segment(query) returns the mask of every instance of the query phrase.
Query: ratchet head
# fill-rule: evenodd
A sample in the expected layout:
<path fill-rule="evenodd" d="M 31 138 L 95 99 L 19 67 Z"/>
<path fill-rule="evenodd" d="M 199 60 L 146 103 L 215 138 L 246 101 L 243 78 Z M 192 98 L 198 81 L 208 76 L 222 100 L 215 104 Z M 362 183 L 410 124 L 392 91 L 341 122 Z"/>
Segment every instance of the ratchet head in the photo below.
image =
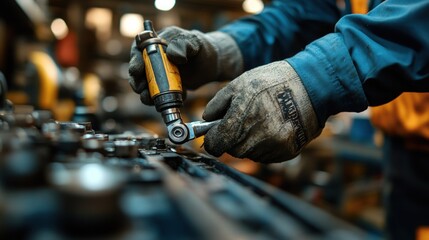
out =
<path fill-rule="evenodd" d="M 172 123 L 167 126 L 168 136 L 171 142 L 172 142 L 175 144 L 182 144 L 190 140 L 189 137 L 189 131 L 187 127 L 181 120 L 178 120 Z"/>
<path fill-rule="evenodd" d="M 210 130 L 210 128 L 219 123 L 222 120 L 217 120 L 212 122 L 198 121 L 193 122 L 189 123 L 183 123 L 180 119 L 174 122 L 173 122 L 167 126 L 168 136 L 171 141 L 176 144 L 182 144 L 188 141 L 192 140 L 205 134 Z"/>

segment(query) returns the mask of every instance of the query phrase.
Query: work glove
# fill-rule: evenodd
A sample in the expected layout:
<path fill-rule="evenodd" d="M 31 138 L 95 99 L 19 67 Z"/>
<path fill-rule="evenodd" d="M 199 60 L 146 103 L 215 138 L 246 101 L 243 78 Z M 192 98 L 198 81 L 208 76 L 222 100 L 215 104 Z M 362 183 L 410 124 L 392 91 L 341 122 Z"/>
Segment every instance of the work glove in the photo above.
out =
<path fill-rule="evenodd" d="M 178 66 L 184 88 L 193 90 L 209 82 L 231 80 L 243 72 L 243 61 L 241 53 L 235 41 L 228 34 L 220 32 L 203 33 L 195 30 L 190 31 L 175 27 L 168 27 L 159 34 L 159 37 L 165 39 L 168 44 L 166 51 L 167 56 L 171 62 Z M 136 46 L 135 40 L 131 49 L 131 59 L 129 65 L 129 73 L 130 77 L 129 82 L 133 90 L 140 95 L 141 101 L 145 104 L 149 105 L 153 104 L 149 94 L 144 65 L 141 52 Z"/>
<path fill-rule="evenodd" d="M 321 130 L 317 117 L 305 88 L 295 70 L 285 61 L 278 61 L 246 72 L 231 82 L 224 88 L 218 92 L 208 104 L 202 118 L 207 121 L 222 119 L 219 124 L 210 129 L 205 136 L 204 145 L 207 152 L 217 157 L 225 152 L 239 158 L 248 158 L 259 162 L 268 163 L 285 161 L 297 156 L 305 145 L 320 134 Z"/>

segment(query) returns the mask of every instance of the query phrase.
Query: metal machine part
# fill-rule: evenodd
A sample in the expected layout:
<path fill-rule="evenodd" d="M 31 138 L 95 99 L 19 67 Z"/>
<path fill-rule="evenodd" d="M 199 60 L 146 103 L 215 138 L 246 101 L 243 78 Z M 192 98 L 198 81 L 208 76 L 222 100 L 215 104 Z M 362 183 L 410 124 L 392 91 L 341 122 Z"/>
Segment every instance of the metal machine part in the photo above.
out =
<path fill-rule="evenodd" d="M 133 158 L 137 157 L 138 151 L 138 146 L 136 142 L 132 140 L 116 140 L 114 141 L 115 151 L 115 155 L 119 157 L 126 158 Z"/>
<path fill-rule="evenodd" d="M 167 125 L 175 121 L 180 120 L 181 120 L 181 116 L 180 109 L 178 108 L 170 108 L 165 110 L 161 112 L 164 121 Z"/>
<path fill-rule="evenodd" d="M 142 131 L 113 135 L 91 133 L 88 124 L 48 121 L 41 128 L 14 125 L 9 129 L 0 129 L 0 186 L 0 239 L 203 239 L 347 239 L 364 239 L 368 236 L 360 230 L 290 195 L 249 176 L 245 175 L 209 156 L 196 153 L 181 146 L 168 145 L 164 140 Z M 209 128 L 211 123 L 189 124 L 185 127 L 195 136 Z"/>

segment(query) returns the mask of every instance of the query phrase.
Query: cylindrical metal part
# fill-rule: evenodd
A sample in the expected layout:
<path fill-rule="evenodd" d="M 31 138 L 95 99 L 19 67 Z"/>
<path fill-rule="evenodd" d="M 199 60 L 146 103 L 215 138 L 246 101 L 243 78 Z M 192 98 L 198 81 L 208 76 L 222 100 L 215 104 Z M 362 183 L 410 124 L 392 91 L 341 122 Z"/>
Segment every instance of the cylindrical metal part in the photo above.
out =
<path fill-rule="evenodd" d="M 155 107 L 158 112 L 164 111 L 165 109 L 182 107 L 183 103 L 182 94 L 181 92 L 166 92 L 168 93 L 164 93 L 154 96 L 153 98 Z"/>
<path fill-rule="evenodd" d="M 78 122 L 78 124 L 84 126 L 85 128 L 85 134 L 94 134 L 95 132 L 92 127 L 92 123 L 90 122 Z"/>
<path fill-rule="evenodd" d="M 57 161 L 65 161 L 69 160 L 67 156 L 76 156 L 80 147 L 81 147 L 80 132 L 73 131 L 76 129 L 64 129 L 60 131 L 56 137 L 56 139 L 53 143 L 57 154 Z M 84 130 L 84 126 L 79 126 L 83 128 Z"/>
<path fill-rule="evenodd" d="M 100 233 L 113 232 L 121 228 L 123 214 L 120 207 L 121 188 L 125 185 L 126 174 L 118 168 L 113 168 L 99 163 L 77 164 L 67 164 L 53 163 L 49 169 L 49 178 L 51 184 L 59 195 L 60 204 L 59 225 L 64 232 L 68 235 L 75 236 L 71 238 L 82 238 L 86 239 L 94 236 L 99 236 Z"/>
<path fill-rule="evenodd" d="M 151 21 L 149 20 L 145 20 L 144 23 L 144 30 L 150 31 L 154 32 L 153 27 L 153 25 Z"/>
<path fill-rule="evenodd" d="M 92 138 L 86 138 L 82 139 L 82 145 L 83 149 L 87 152 L 97 152 L 104 155 L 105 153 L 105 149 L 104 149 L 106 140 L 94 137 Z"/>
<path fill-rule="evenodd" d="M 59 126 L 61 131 L 71 131 L 80 135 L 81 136 L 83 136 L 86 132 L 86 128 L 84 125 L 74 122 L 58 122 Z"/>
<path fill-rule="evenodd" d="M 156 144 L 155 146 L 157 150 L 163 150 L 167 149 L 167 145 L 165 144 L 165 140 L 163 139 L 158 139 L 156 140 Z"/>
<path fill-rule="evenodd" d="M 136 142 L 131 140 L 116 140 L 115 142 L 114 140 L 115 155 L 116 157 L 129 158 L 133 158 L 137 157 L 138 153 L 138 146 Z"/>
<path fill-rule="evenodd" d="M 168 125 L 170 123 L 177 120 L 181 119 L 181 115 L 180 110 L 179 108 L 170 108 L 161 112 L 164 122 Z"/>

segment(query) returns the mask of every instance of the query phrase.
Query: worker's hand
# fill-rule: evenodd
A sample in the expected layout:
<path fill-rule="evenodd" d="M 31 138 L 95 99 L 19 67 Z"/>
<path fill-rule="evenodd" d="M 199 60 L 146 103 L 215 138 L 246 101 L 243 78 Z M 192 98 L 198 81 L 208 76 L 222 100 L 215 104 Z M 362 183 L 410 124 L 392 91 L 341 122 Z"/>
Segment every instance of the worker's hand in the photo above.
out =
<path fill-rule="evenodd" d="M 168 43 L 166 54 L 170 61 L 178 66 L 182 81 L 183 86 L 187 89 L 195 89 L 209 82 L 231 80 L 243 72 L 243 62 L 240 50 L 234 40 L 227 34 L 220 32 L 213 32 L 205 34 L 196 30 L 190 31 L 175 27 L 168 27 L 159 34 L 159 37 L 165 39 Z M 148 90 L 144 66 L 140 49 L 139 51 L 134 41 L 131 50 L 131 58 L 129 68 L 130 79 L 129 82 L 134 91 L 140 94 L 143 103 L 148 104 L 152 103 Z"/>
<path fill-rule="evenodd" d="M 296 156 L 306 144 L 320 134 L 321 129 L 306 90 L 294 69 L 285 61 L 279 61 L 253 69 L 243 74 L 234 80 L 216 94 L 206 107 L 203 117 L 207 122 L 223 118 L 221 122 L 209 130 L 205 137 L 204 146 L 207 152 L 215 156 L 219 156 L 225 152 L 240 158 L 249 158 L 255 161 L 266 163 L 288 160 Z"/>

